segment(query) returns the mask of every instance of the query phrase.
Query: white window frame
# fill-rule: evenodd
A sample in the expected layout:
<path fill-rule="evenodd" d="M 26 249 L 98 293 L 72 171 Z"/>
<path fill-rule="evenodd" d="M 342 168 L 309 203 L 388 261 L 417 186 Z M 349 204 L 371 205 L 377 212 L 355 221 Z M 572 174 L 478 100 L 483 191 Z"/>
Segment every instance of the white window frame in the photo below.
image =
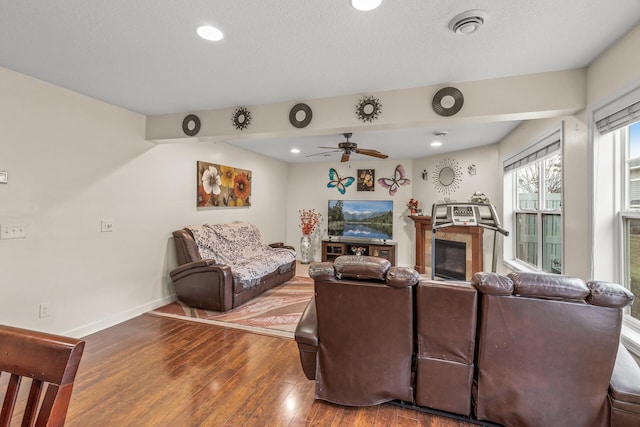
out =
<path fill-rule="evenodd" d="M 605 136 L 600 133 L 597 123 L 607 116 L 614 117 L 618 123 L 615 127 L 620 125 L 619 118 L 623 115 L 616 113 L 630 105 L 635 104 L 630 113 L 632 123 L 638 120 L 638 102 L 640 102 L 640 81 L 635 83 L 602 101 L 588 108 L 588 112 L 589 176 L 592 178 L 589 183 L 589 189 L 592 196 L 588 207 L 590 220 L 589 237 L 591 244 L 591 279 L 595 276 L 595 272 L 606 277 L 594 277 L 599 280 L 609 280 L 629 287 L 626 240 L 626 219 L 640 219 L 640 209 L 628 209 L 629 203 L 627 155 L 627 134 L 616 130 Z M 598 151 L 603 149 L 602 144 L 613 144 L 613 162 L 611 182 L 614 188 L 613 202 L 608 216 L 615 218 L 610 242 L 603 242 L 602 237 L 608 233 L 602 233 L 602 228 L 596 216 L 603 215 L 597 203 L 598 181 L 600 171 L 598 167 Z M 629 308 L 626 308 L 623 320 L 621 341 L 631 351 L 640 357 L 640 321 L 631 317 Z M 607 264 L 607 260 L 602 261 L 595 249 L 597 239 L 599 246 L 605 245 L 612 248 L 613 267 L 610 271 L 595 264 L 598 259 Z"/>
<path fill-rule="evenodd" d="M 533 143 L 529 145 L 522 151 L 504 161 L 505 171 L 503 181 L 503 220 L 505 228 L 513 231 L 504 238 L 503 263 L 509 269 L 515 271 L 526 271 L 537 272 L 542 271 L 542 218 L 545 213 L 558 213 L 561 218 L 561 265 L 564 272 L 565 229 L 564 224 L 564 159 L 562 135 L 563 135 L 563 123 L 561 122 L 559 127 L 552 130 L 535 139 Z M 542 209 L 532 210 L 521 210 L 518 206 L 518 201 L 516 175 L 517 169 L 533 163 L 540 163 L 556 154 L 560 155 L 563 166 L 561 176 L 563 188 L 561 199 L 561 208 L 557 210 Z M 538 245 L 538 265 L 534 266 L 516 257 L 516 247 L 517 243 L 516 234 L 516 213 L 533 213 L 537 215 Z M 526 162 L 526 159 L 544 147 L 552 145 L 555 141 L 559 141 L 559 146 L 551 151 L 538 157 L 533 161 Z M 540 172 L 539 206 L 546 206 L 544 190 L 544 170 Z"/>
<path fill-rule="evenodd" d="M 630 208 L 629 174 L 628 131 L 626 131 L 619 140 L 621 157 L 618 164 L 618 168 L 617 172 L 620 177 L 619 193 L 622 201 L 622 209 L 618 211 L 619 224 L 618 243 L 621 256 L 620 258 L 619 273 L 620 281 L 625 287 L 630 288 L 629 280 L 630 276 L 629 254 L 627 248 L 627 220 L 632 219 L 636 219 L 640 220 L 640 209 L 636 209 Z M 631 347 L 636 354 L 640 354 L 640 320 L 633 318 L 630 314 L 631 310 L 629 306 L 625 309 L 623 341 L 627 347 Z"/>

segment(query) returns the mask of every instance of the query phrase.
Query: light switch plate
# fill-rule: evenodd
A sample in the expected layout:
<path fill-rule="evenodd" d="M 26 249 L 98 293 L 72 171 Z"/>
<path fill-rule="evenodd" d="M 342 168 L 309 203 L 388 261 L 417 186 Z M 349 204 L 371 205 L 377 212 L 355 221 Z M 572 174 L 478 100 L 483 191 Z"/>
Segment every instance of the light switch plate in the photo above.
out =
<path fill-rule="evenodd" d="M 0 172 L 0 183 L 6 184 L 7 182 L 8 184 L 8 173 L 6 172 Z"/>

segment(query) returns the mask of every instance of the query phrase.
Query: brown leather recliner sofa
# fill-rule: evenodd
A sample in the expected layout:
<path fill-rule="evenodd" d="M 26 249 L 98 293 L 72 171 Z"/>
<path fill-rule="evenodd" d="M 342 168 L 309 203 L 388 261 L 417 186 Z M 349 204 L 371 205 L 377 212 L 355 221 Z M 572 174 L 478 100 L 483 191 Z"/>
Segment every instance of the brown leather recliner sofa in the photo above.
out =
<path fill-rule="evenodd" d="M 595 281 L 587 283 L 577 278 L 549 274 L 519 273 L 504 276 L 493 273 L 476 273 L 471 283 L 421 280 L 415 285 L 409 279 L 404 288 L 413 292 L 414 304 L 411 311 L 387 305 L 391 288 L 386 294 L 362 296 L 368 292 L 367 286 L 385 287 L 392 270 L 371 257 L 343 257 L 338 257 L 334 263 L 311 264 L 309 272 L 316 284 L 316 300 L 310 302 L 298 325 L 296 335 L 305 376 L 316 381 L 316 398 L 344 405 L 364 406 L 397 399 L 421 407 L 461 415 L 469 419 L 517 427 L 564 426 L 608 426 L 623 427 L 640 426 L 640 367 L 619 342 L 623 308 L 632 302 L 632 294 L 619 285 Z M 387 369 L 407 368 L 407 358 L 413 359 L 409 384 L 406 375 L 386 375 Z M 375 277 L 359 272 L 360 264 L 370 271 L 375 263 L 380 270 Z M 415 345 L 380 345 L 389 339 L 404 341 L 411 340 Z M 399 268 L 392 275 L 408 278 L 413 270 Z M 359 286 L 360 293 L 343 294 L 341 288 Z M 378 390 L 386 387 L 404 392 L 381 395 Z M 402 318 L 403 327 L 395 323 L 391 329 L 379 329 L 386 323 L 395 322 Z M 339 363 L 344 353 L 353 358 L 346 366 Z M 331 311 L 337 299 L 341 308 L 337 312 Z M 361 312 L 380 312 L 375 318 Z M 369 381 L 376 383 L 376 389 L 369 388 Z M 330 346 L 322 345 L 325 340 L 332 342 Z"/>
<path fill-rule="evenodd" d="M 173 232 L 178 262 L 178 267 L 172 270 L 170 274 L 178 299 L 192 307 L 218 311 L 226 311 L 239 306 L 266 291 L 291 279 L 295 274 L 295 251 L 293 247 L 278 243 L 267 244 L 263 242 L 260 232 L 254 224 L 243 222 L 196 226 L 190 226 Z"/>

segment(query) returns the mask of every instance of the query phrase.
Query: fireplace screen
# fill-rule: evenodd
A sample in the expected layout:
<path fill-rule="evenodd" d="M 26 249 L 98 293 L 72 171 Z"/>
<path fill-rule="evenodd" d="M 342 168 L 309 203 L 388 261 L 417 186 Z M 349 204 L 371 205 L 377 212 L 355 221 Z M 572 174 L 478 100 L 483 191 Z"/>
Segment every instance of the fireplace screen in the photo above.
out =
<path fill-rule="evenodd" d="M 447 279 L 460 280 L 466 280 L 466 243 L 439 239 L 435 239 L 435 276 Z"/>

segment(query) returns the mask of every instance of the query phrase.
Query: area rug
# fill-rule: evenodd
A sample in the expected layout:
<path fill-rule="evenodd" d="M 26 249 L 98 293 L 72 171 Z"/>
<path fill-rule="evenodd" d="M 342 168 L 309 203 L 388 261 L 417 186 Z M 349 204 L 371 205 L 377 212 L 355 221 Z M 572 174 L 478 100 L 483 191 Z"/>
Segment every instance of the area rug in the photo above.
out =
<path fill-rule="evenodd" d="M 221 312 L 192 308 L 178 301 L 169 304 L 149 312 L 147 314 L 162 316 L 217 325 L 227 327 L 241 329 L 256 333 L 289 338 L 293 338 L 296 326 L 306 306 L 313 295 L 314 290 L 312 278 L 295 275 L 292 279 L 277 287 L 269 290 L 259 296 L 236 308 L 225 312 Z"/>

